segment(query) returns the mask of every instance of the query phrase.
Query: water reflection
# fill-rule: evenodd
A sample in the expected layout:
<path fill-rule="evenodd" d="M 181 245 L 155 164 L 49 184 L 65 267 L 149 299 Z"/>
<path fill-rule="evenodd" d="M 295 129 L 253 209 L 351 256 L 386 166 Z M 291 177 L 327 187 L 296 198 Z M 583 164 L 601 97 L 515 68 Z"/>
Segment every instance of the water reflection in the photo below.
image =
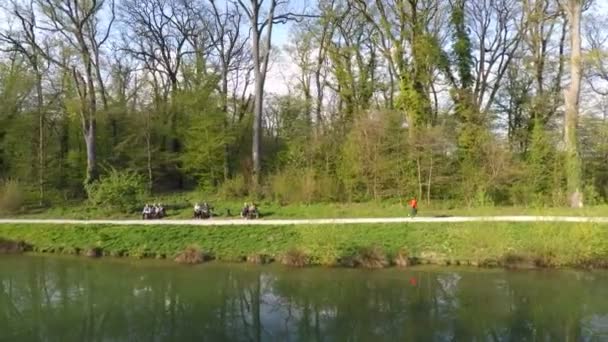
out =
<path fill-rule="evenodd" d="M 484 271 L 449 269 L 402 271 L 396 269 L 372 272 L 359 270 L 325 269 L 286 270 L 278 267 L 256 267 L 245 265 L 206 265 L 198 267 L 180 267 L 167 263 L 109 261 L 40 257 L 1 257 L 0 262 L 0 341 L 397 341 L 585 341 L 608 340 L 608 272 L 546 271 L 524 272 Z"/>

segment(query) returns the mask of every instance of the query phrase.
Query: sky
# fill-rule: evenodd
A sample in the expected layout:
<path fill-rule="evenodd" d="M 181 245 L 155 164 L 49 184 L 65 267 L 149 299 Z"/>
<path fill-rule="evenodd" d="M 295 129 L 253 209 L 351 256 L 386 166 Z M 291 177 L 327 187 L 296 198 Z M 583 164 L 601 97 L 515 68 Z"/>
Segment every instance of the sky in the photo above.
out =
<path fill-rule="evenodd" d="M 291 61 L 285 50 L 291 40 L 290 31 L 292 27 L 293 23 L 287 23 L 274 26 L 273 29 L 272 43 L 274 50 L 271 51 L 275 56 L 271 58 L 273 62 L 269 71 L 265 87 L 265 92 L 281 95 L 287 94 L 289 89 L 289 85 L 293 85 L 292 81 L 294 77 L 298 72 L 298 68 L 296 64 Z M 305 13 L 310 0 L 289 0 L 289 10 L 295 13 Z"/>

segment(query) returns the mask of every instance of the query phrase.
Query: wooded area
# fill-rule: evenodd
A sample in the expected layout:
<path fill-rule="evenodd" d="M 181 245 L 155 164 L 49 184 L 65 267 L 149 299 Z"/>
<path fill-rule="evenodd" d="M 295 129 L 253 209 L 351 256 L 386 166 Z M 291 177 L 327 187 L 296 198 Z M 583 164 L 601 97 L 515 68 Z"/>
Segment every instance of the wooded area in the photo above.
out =
<path fill-rule="evenodd" d="M 116 170 L 138 173 L 152 193 L 198 188 L 230 198 L 256 196 L 284 203 L 376 200 L 417 196 L 422 201 L 440 200 L 457 201 L 465 205 L 514 204 L 579 207 L 608 199 L 608 32 L 598 4 L 582 0 L 319 0 L 301 12 L 288 0 L 7 0 L 0 5 L 8 23 L 0 28 L 0 179 L 17 181 L 34 198 L 45 204 L 86 197 L 87 185 Z M 299 74 L 283 95 L 264 93 L 269 73 L 277 73 L 272 64 L 281 49 L 272 42 L 273 28 L 287 24 L 292 28 L 286 52 Z"/>

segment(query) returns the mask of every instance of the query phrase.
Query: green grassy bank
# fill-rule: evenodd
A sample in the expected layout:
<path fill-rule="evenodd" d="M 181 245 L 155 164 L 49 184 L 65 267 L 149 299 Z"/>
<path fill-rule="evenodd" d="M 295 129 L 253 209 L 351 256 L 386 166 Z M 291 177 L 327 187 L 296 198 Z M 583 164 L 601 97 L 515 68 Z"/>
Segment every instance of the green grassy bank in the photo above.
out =
<path fill-rule="evenodd" d="M 331 203 L 289 204 L 283 205 L 270 201 L 257 202 L 263 218 L 333 218 L 356 217 L 402 217 L 407 215 L 408 211 L 406 204 L 408 198 L 391 200 L 356 203 Z M 504 215 L 541 215 L 576 216 L 608 216 L 608 205 L 587 206 L 581 209 L 554 207 L 505 206 L 487 207 L 474 207 L 468 208 L 464 203 L 435 201 L 429 204 L 424 202 L 419 203 L 419 216 L 481 216 Z M 76 219 L 128 219 L 139 218 L 143 203 L 135 203 L 137 208 L 130 212 L 123 212 L 116 209 L 93 206 L 85 200 L 63 202 L 47 207 L 42 207 L 33 204 L 11 213 L 4 213 L 0 210 L 0 217 L 7 218 L 53 218 Z M 207 196 L 194 192 L 185 192 L 160 195 L 149 198 L 146 203 L 163 203 L 170 218 L 175 219 L 191 218 L 194 203 L 207 201 L 214 206 L 215 215 L 221 218 L 238 217 L 244 202 L 250 202 L 251 198 L 243 198 L 239 200 L 226 200 Z"/>
<path fill-rule="evenodd" d="M 579 267 L 608 267 L 608 225 L 563 223 L 456 223 L 452 224 L 412 223 L 408 224 L 388 224 L 324 226 L 239 226 L 217 227 L 167 226 L 102 226 L 0 225 L 0 238 L 17 241 L 24 240 L 35 252 L 77 254 L 93 248 L 101 249 L 104 255 L 114 256 L 172 258 L 189 246 L 195 245 L 214 259 L 225 261 L 242 261 L 253 255 L 264 255 L 277 260 L 296 251 L 305 257 L 308 264 L 323 265 L 338 265 L 354 258 L 384 258 L 389 263 L 394 262 L 396 257 L 406 257 L 410 262 L 499 266 L 515 266 L 522 265 L 554 267 L 566 266 Z"/>

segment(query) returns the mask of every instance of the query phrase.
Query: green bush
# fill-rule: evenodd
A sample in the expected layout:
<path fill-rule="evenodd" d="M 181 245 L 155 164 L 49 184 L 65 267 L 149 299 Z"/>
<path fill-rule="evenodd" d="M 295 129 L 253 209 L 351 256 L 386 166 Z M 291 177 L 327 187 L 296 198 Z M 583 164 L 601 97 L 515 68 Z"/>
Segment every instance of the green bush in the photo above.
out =
<path fill-rule="evenodd" d="M 226 181 L 219 187 L 218 194 L 219 198 L 227 199 L 242 198 L 248 196 L 248 185 L 246 181 L 244 176 L 240 175 L 236 177 Z"/>
<path fill-rule="evenodd" d="M 140 175 L 131 171 L 119 171 L 112 169 L 107 175 L 103 176 L 97 181 L 85 186 L 89 200 L 94 205 L 106 208 L 111 208 L 126 211 L 130 211 L 140 207 L 146 196 L 146 186 L 144 178 Z"/>
<path fill-rule="evenodd" d="M 335 199 L 338 189 L 335 181 L 329 176 L 316 172 L 311 168 L 303 169 L 290 169 L 278 172 L 270 176 L 266 185 L 266 196 L 270 199 L 278 203 L 287 204 L 301 203 L 310 204 L 317 201 L 325 201 Z"/>
<path fill-rule="evenodd" d="M 594 186 L 595 180 L 592 180 L 592 181 L 584 185 L 583 192 L 583 196 L 585 204 L 590 206 L 602 204 L 602 198 L 595 185 Z"/>
<path fill-rule="evenodd" d="M 22 208 L 25 199 L 24 192 L 20 185 L 17 181 L 11 180 L 7 180 L 0 183 L 0 212 L 5 213 L 14 213 L 18 211 Z"/>

